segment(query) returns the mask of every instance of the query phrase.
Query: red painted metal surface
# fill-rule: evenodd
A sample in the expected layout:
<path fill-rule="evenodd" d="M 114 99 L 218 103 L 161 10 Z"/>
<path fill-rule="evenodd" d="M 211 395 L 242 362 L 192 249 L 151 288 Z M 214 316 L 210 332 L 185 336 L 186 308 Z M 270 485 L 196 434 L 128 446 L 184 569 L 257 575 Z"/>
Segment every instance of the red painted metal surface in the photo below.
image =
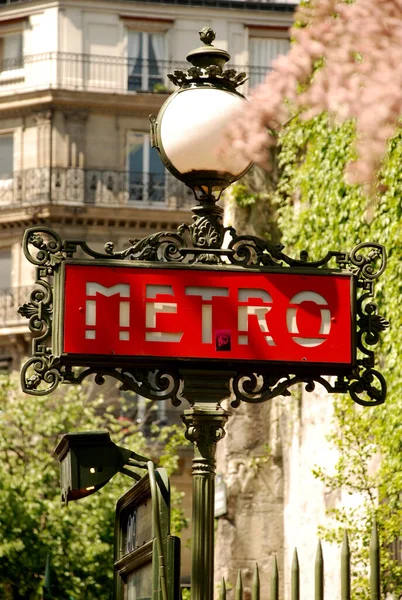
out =
<path fill-rule="evenodd" d="M 64 334 L 63 349 L 65 353 L 74 354 L 158 357 L 254 361 L 280 361 L 298 363 L 325 363 L 346 365 L 353 363 L 353 342 L 352 277 L 346 274 L 318 274 L 243 272 L 226 270 L 166 269 L 135 267 L 131 265 L 124 267 L 99 266 L 66 264 L 64 300 Z"/>

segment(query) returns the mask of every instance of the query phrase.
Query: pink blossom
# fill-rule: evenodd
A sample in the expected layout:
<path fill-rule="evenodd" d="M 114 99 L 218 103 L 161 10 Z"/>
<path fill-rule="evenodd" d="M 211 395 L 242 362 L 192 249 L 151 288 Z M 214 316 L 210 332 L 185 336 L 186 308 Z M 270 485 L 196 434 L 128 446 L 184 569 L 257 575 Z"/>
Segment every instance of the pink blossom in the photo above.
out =
<path fill-rule="evenodd" d="M 307 118 L 326 111 L 339 122 L 349 119 L 355 119 L 357 135 L 356 145 L 358 159 L 347 168 L 348 177 L 357 183 L 373 183 L 385 153 L 388 139 L 395 131 L 402 113 L 402 0 L 356 0 L 353 4 L 345 3 L 340 0 L 312 0 L 309 7 L 299 7 L 294 19 L 305 24 L 304 28 L 291 28 L 290 35 L 295 40 L 288 54 L 277 59 L 263 84 L 252 91 L 248 105 L 231 133 L 237 148 L 258 162 L 268 164 L 267 148 L 275 143 L 275 138 L 270 131 L 278 131 L 296 111 L 304 113 Z M 319 71 L 315 72 L 317 59 L 323 57 L 325 62 Z M 300 83 L 306 84 L 301 92 Z"/>

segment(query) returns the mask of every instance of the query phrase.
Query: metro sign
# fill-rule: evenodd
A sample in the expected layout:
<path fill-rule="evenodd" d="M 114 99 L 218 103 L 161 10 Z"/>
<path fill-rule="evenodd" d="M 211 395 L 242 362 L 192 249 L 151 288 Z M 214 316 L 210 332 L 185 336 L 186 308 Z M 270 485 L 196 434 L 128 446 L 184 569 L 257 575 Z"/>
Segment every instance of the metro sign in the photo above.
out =
<path fill-rule="evenodd" d="M 242 361 L 300 365 L 328 365 L 327 373 L 332 372 L 331 365 L 349 367 L 355 363 L 354 332 L 356 328 L 354 315 L 355 281 L 350 273 L 310 270 L 260 271 L 222 267 L 208 270 L 194 267 L 177 269 L 118 263 L 114 266 L 65 261 L 61 277 L 63 309 L 58 316 L 58 353 L 78 365 L 82 356 L 110 363 L 138 359 L 154 364 L 182 358 L 199 363 Z"/>

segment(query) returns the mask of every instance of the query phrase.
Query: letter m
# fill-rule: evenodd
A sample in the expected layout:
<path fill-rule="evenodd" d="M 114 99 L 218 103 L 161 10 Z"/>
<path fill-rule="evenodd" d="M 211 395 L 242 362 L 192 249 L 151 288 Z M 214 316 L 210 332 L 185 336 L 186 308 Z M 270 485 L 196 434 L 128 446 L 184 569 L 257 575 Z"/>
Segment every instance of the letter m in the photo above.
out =
<path fill-rule="evenodd" d="M 96 295 L 99 294 L 108 297 L 118 294 L 122 298 L 130 298 L 130 288 L 129 284 L 118 284 L 113 286 L 107 287 L 95 282 L 86 282 L 86 294 L 87 298 L 86 303 L 85 322 L 86 326 L 85 339 L 96 339 L 97 310 L 96 309 Z M 120 340 L 129 340 L 129 333 L 128 329 L 130 324 L 130 303 L 121 299 L 119 307 L 119 328 L 120 326 L 119 337 Z"/>

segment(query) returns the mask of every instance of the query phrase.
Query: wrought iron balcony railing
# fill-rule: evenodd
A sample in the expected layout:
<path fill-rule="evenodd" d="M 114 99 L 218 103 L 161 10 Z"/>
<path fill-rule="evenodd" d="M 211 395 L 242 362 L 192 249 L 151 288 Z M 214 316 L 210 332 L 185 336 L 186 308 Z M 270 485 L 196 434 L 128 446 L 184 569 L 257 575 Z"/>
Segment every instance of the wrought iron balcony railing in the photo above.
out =
<path fill-rule="evenodd" d="M 170 93 L 175 88 L 166 75 L 176 69 L 188 68 L 188 63 L 165 60 L 160 61 L 87 54 L 54 52 L 32 55 L 27 55 L 0 61 L 0 95 L 43 89 L 62 89 L 86 92 L 121 93 L 136 93 L 140 92 L 163 93 Z M 239 71 L 246 70 L 250 79 L 250 84 L 254 85 L 262 81 L 270 67 L 246 66 L 232 66 Z"/>
<path fill-rule="evenodd" d="M 18 206 L 30 206 L 50 203 L 62 205 L 84 205 L 142 207 L 180 208 L 193 206 L 193 196 L 191 190 L 172 176 L 167 171 L 161 174 L 142 172 L 111 170 L 53 167 L 29 169 L 2 175 L 0 179 L 0 210 Z"/>
<path fill-rule="evenodd" d="M 18 314 L 18 308 L 27 301 L 29 294 L 32 290 L 32 285 L 30 286 L 17 287 L 2 289 L 0 289 L 0 328 L 14 324 L 24 324 L 25 319 Z"/>

